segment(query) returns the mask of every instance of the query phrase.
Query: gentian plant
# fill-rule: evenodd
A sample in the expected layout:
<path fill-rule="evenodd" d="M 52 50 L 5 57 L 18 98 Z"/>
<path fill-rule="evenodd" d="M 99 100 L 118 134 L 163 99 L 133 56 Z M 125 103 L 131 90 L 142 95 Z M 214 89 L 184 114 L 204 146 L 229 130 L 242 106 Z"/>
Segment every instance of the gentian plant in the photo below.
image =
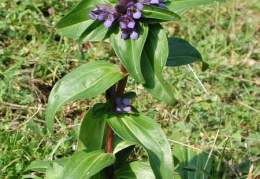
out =
<path fill-rule="evenodd" d="M 208 64 L 202 60 L 200 53 L 191 45 L 183 39 L 172 37 L 168 39 L 161 22 L 178 21 L 186 10 L 194 6 L 213 3 L 213 0 L 122 0 L 82 0 L 77 6 L 57 23 L 58 33 L 66 37 L 79 39 L 79 43 L 85 43 L 91 41 L 101 41 L 108 38 L 121 66 L 105 61 L 95 61 L 89 62 L 72 71 L 56 83 L 50 94 L 46 114 L 46 122 L 49 132 L 54 136 L 54 118 L 57 110 L 67 103 L 75 100 L 94 97 L 105 92 L 107 102 L 94 104 L 82 121 L 76 152 L 70 157 L 49 162 L 43 170 L 50 179 L 55 172 L 56 178 L 67 178 L 71 179 L 88 178 L 156 178 L 171 179 L 175 177 L 174 154 L 162 129 L 153 119 L 138 112 L 130 103 L 137 95 L 133 92 L 124 92 L 127 82 L 128 76 L 132 77 L 136 83 L 142 84 L 144 88 L 154 97 L 172 106 L 176 104 L 173 87 L 164 79 L 162 73 L 165 66 L 176 66 L 185 65 L 197 61 L 202 62 L 202 70 L 208 69 Z M 126 162 L 135 146 L 142 147 L 148 156 L 148 162 L 142 161 Z M 36 163 L 32 163 L 27 170 L 37 170 Z"/>

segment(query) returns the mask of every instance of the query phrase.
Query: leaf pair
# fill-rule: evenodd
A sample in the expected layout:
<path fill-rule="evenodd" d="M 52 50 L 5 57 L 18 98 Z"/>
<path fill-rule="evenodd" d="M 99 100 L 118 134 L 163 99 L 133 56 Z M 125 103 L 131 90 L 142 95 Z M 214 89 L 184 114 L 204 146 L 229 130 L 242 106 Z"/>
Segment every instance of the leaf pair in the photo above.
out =
<path fill-rule="evenodd" d="M 96 119 L 93 118 L 93 110 L 91 109 L 85 116 L 81 126 L 80 134 L 79 139 L 78 150 L 99 150 L 104 148 L 105 129 L 103 126 L 108 122 L 111 127 L 114 131 L 119 137 L 115 136 L 114 139 L 113 153 L 116 157 L 116 160 L 114 164 L 114 168 L 118 169 L 115 173 L 122 175 L 123 170 L 129 170 L 129 166 L 124 167 L 124 169 L 121 168 L 125 163 L 129 155 L 133 148 L 130 146 L 138 145 L 144 148 L 147 153 L 149 157 L 149 162 L 153 172 L 156 178 L 171 178 L 174 174 L 174 166 L 170 146 L 166 137 L 163 131 L 156 121 L 146 116 L 142 115 L 131 115 L 127 114 L 116 116 L 118 115 L 111 115 L 105 114 L 101 117 Z M 148 166 L 149 170 L 145 166 L 146 170 L 142 169 L 143 172 L 152 171 Z M 129 171 L 130 175 L 134 174 Z"/>
<path fill-rule="evenodd" d="M 168 48 L 167 38 L 165 33 L 163 29 L 160 25 L 150 25 L 149 28 L 147 23 L 141 23 L 137 25 L 137 30 L 139 33 L 139 37 L 137 40 L 127 39 L 128 40 L 121 39 L 121 33 L 118 26 L 113 30 L 114 34 L 111 35 L 111 42 L 114 49 L 117 55 L 120 59 L 124 66 L 132 77 L 138 82 L 144 84 L 144 87 L 156 98 L 160 99 L 168 104 L 172 105 L 176 103 L 172 87 L 164 80 L 162 76 L 162 72 L 166 62 L 168 54 Z"/>

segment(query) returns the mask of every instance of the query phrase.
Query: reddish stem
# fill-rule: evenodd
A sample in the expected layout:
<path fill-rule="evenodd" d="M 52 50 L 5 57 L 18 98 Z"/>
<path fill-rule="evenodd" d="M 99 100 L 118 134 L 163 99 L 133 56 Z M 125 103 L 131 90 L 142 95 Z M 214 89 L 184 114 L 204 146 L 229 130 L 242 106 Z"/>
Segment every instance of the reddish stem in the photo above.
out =
<path fill-rule="evenodd" d="M 126 76 L 118 82 L 118 86 L 117 87 L 115 98 L 112 105 L 113 110 L 115 111 L 116 106 L 115 99 L 119 97 L 120 98 L 124 97 L 123 96 L 124 91 L 127 83 L 128 73 L 126 69 L 125 68 L 121 62 L 121 72 L 125 74 L 126 74 Z M 113 140 L 114 132 L 109 125 L 108 123 L 107 125 L 107 129 L 106 146 L 106 152 L 108 153 L 112 153 L 113 147 Z M 113 165 L 112 165 L 107 168 L 108 170 L 108 175 L 110 179 L 114 178 L 113 177 Z"/>

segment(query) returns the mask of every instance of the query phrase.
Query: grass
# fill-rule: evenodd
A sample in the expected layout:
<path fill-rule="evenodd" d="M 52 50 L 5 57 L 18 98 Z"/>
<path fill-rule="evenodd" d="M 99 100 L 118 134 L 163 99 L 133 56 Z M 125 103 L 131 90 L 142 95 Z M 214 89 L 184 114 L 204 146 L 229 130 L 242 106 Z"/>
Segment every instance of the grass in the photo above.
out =
<path fill-rule="evenodd" d="M 169 140 L 174 148 L 180 145 L 205 151 L 214 156 L 214 160 L 210 163 L 212 170 L 211 174 L 215 177 L 232 178 L 247 178 L 251 166 L 254 166 L 251 175 L 259 179 L 260 161 L 260 100 L 260 79 L 259 47 L 260 37 L 260 21 L 259 17 L 260 3 L 256 0 L 234 0 L 223 3 L 217 3 L 211 6 L 193 8 L 184 15 L 181 21 L 164 24 L 169 36 L 185 38 L 201 52 L 203 59 L 210 64 L 210 69 L 202 73 L 198 63 L 191 65 L 198 77 L 207 90 L 207 95 L 187 65 L 177 68 L 166 68 L 165 77 L 174 86 L 179 103 L 175 107 L 170 107 L 153 98 L 143 90 L 142 86 L 137 84 L 130 78 L 126 91 L 135 91 L 139 96 L 133 103 L 140 111 L 145 113 L 159 122 L 165 131 Z M 44 125 L 45 110 L 49 93 L 55 83 L 70 71 L 89 61 L 98 60 L 116 61 L 115 57 L 110 54 L 111 48 L 108 41 L 104 43 L 89 43 L 78 46 L 77 41 L 61 37 L 55 33 L 54 24 L 77 3 L 76 2 L 51 0 L 41 1 L 37 0 L 29 1 L 11 1 L 3 0 L 0 5 L 0 104 L 0 178 L 18 178 L 25 174 L 24 170 L 32 161 L 53 159 L 71 155 L 74 151 L 75 144 L 79 131 L 79 125 L 85 113 L 95 103 L 103 100 L 102 95 L 94 99 L 82 100 L 67 104 L 57 115 L 56 136 L 51 136 L 47 131 Z M 146 158 L 144 151 L 136 149 L 136 155 L 140 158 Z M 177 141 L 175 137 L 185 131 L 186 139 Z M 56 10 L 55 14 L 48 14 L 49 7 Z"/>

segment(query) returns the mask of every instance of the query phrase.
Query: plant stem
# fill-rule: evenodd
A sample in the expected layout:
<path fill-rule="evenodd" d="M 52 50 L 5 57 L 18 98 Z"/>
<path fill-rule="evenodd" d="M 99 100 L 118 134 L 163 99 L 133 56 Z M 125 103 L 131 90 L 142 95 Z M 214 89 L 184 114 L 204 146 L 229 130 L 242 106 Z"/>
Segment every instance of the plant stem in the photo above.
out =
<path fill-rule="evenodd" d="M 124 90 L 126 86 L 127 82 L 128 74 L 127 70 L 125 69 L 122 63 L 121 64 L 121 72 L 125 74 L 126 74 L 126 76 L 118 82 L 117 90 L 116 91 L 115 98 L 112 105 L 113 111 L 115 111 L 116 107 L 115 99 L 119 97 L 120 98 L 124 97 L 123 96 Z M 106 152 L 108 153 L 112 153 L 113 147 L 113 140 L 114 132 L 109 125 L 110 124 L 107 124 L 107 128 L 106 145 Z M 110 179 L 114 178 L 113 177 L 113 165 L 112 165 L 107 168 L 108 171 L 108 175 Z"/>

